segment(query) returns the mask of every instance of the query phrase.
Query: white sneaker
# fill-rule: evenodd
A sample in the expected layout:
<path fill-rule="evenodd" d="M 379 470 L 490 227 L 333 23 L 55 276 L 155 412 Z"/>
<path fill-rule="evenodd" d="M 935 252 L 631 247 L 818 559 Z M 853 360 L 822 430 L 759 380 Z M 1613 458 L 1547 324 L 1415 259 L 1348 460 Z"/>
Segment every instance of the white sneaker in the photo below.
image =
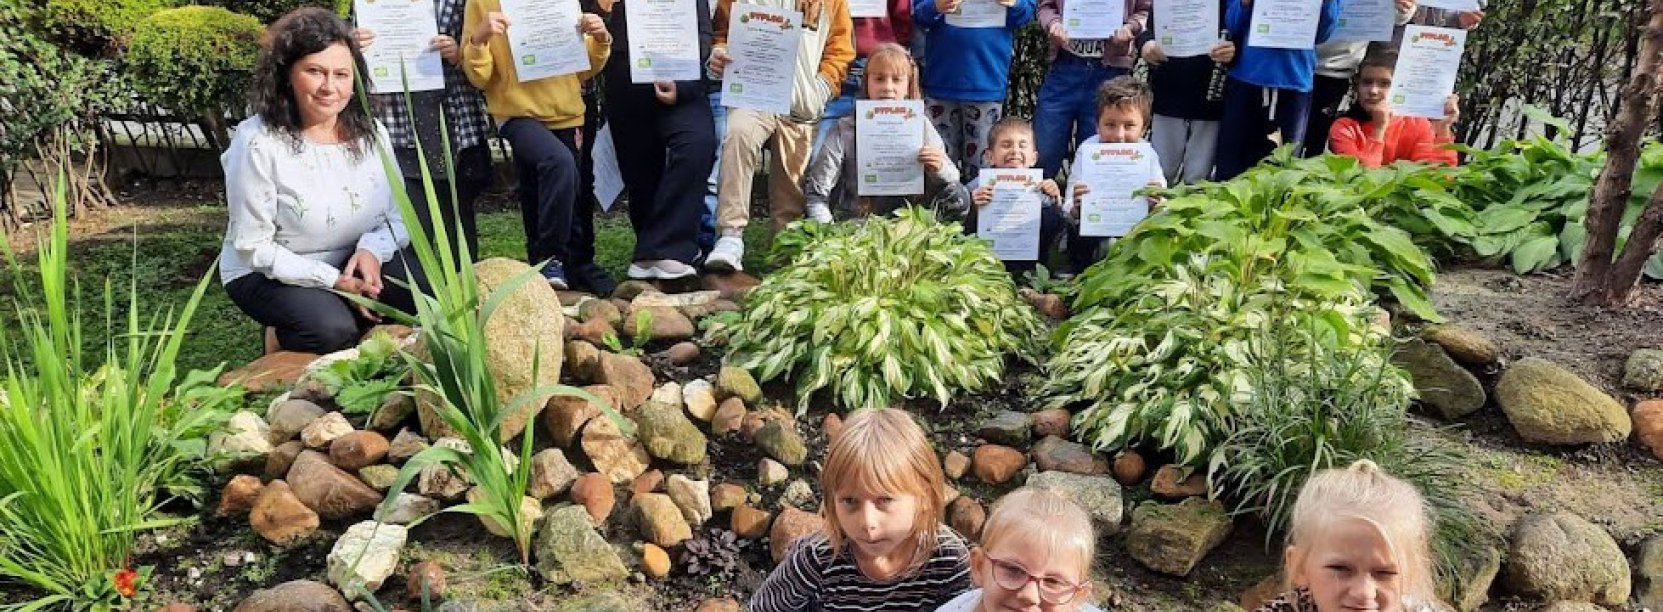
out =
<path fill-rule="evenodd" d="M 678 280 L 694 275 L 697 271 L 691 266 L 676 260 L 664 259 L 666 260 L 652 260 L 632 263 L 627 272 L 630 279 L 645 280 Z"/>
<path fill-rule="evenodd" d="M 812 203 L 807 205 L 806 211 L 806 215 L 810 220 L 821 223 L 833 223 L 833 216 L 828 206 L 824 203 Z"/>
<path fill-rule="evenodd" d="M 705 267 L 711 270 L 725 272 L 743 271 L 742 262 L 744 251 L 744 244 L 741 236 L 725 235 L 718 239 L 712 251 L 705 261 Z"/>

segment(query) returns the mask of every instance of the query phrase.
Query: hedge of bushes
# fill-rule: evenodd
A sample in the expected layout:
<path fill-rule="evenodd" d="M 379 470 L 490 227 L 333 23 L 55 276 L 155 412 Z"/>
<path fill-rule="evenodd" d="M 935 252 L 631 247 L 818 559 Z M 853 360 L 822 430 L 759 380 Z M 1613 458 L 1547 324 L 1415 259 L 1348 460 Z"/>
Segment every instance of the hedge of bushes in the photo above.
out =
<path fill-rule="evenodd" d="M 159 11 L 144 20 L 124 55 L 124 65 L 139 91 L 149 102 L 178 111 L 223 114 L 226 110 L 240 108 L 249 86 L 263 28 L 255 17 L 237 14 L 220 7 L 188 6 Z"/>

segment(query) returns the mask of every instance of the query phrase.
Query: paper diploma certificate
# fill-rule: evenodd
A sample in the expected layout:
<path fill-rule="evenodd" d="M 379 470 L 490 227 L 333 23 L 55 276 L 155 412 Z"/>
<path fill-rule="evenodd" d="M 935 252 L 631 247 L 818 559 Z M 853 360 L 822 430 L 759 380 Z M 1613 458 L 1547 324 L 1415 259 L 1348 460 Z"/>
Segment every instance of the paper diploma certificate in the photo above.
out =
<path fill-rule="evenodd" d="M 887 16 L 888 8 L 885 0 L 850 0 L 848 4 L 851 18 L 882 18 Z"/>
<path fill-rule="evenodd" d="M 927 127 L 922 100 L 856 100 L 856 158 L 859 175 L 857 194 L 863 196 L 898 196 L 923 194 L 924 189 L 923 169 L 918 157 L 923 145 L 924 131 Z"/>
<path fill-rule="evenodd" d="M 1149 205 L 1146 198 L 1131 195 L 1137 190 L 1147 186 L 1153 177 L 1158 176 L 1158 170 L 1153 168 L 1155 157 L 1149 143 L 1134 143 L 1086 145 L 1075 154 L 1082 156 L 1081 175 L 1076 181 L 1084 183 L 1090 189 L 1079 201 L 1081 223 L 1080 230 L 1081 236 L 1124 236 L 1149 213 Z"/>
<path fill-rule="evenodd" d="M 1467 32 L 1457 29 L 1411 25 L 1406 27 L 1399 52 L 1399 58 L 1388 96 L 1395 113 L 1432 119 L 1444 119 L 1444 107 L 1447 99 L 1454 91 Z"/>
<path fill-rule="evenodd" d="M 628 0 L 623 3 L 627 16 L 627 30 L 632 83 L 651 83 L 657 81 L 681 81 L 696 80 L 703 76 L 698 44 L 689 44 L 688 40 L 697 40 L 698 19 L 695 0 Z"/>
<path fill-rule="evenodd" d="M 1256 0 L 1252 6 L 1251 26 L 1247 44 L 1254 47 L 1308 50 L 1314 49 L 1323 0 Z"/>
<path fill-rule="evenodd" d="M 1417 4 L 1422 7 L 1437 8 L 1467 12 L 1480 10 L 1480 6 L 1478 0 L 1421 0 Z"/>
<path fill-rule="evenodd" d="M 1125 0 L 1068 0 L 1064 5 L 1062 19 L 1066 32 L 1071 39 L 1109 39 L 1125 24 Z"/>
<path fill-rule="evenodd" d="M 1341 4 L 1341 11 L 1336 29 L 1327 42 L 1391 41 L 1396 22 L 1396 12 L 1394 0 L 1347 0 Z"/>
<path fill-rule="evenodd" d="M 439 90 L 445 86 L 441 55 L 433 47 L 433 40 L 438 34 L 434 4 L 429 0 L 354 0 L 354 10 L 358 26 L 375 33 L 375 44 L 362 51 L 375 93 L 405 92 L 407 83 L 409 92 Z"/>
<path fill-rule="evenodd" d="M 1154 7 L 1156 28 L 1155 37 L 1167 57 L 1193 57 L 1207 54 L 1218 41 L 1220 27 L 1218 11 L 1218 0 L 1155 0 Z"/>
<path fill-rule="evenodd" d="M 1034 261 L 1038 259 L 1041 221 L 1042 197 L 1039 186 L 1043 178 L 1041 169 L 1003 169 L 989 168 L 981 171 L 982 182 L 993 181 L 993 200 L 977 211 L 976 236 L 991 241 L 994 253 L 1002 260 Z"/>
<path fill-rule="evenodd" d="M 963 0 L 959 6 L 957 11 L 946 15 L 945 20 L 948 25 L 964 28 L 1004 28 L 1007 21 L 1007 8 L 994 0 Z"/>
<path fill-rule="evenodd" d="M 591 68 L 584 37 L 577 29 L 582 16 L 578 0 L 500 0 L 501 9 L 511 23 L 507 35 L 519 83 L 587 71 Z"/>
<path fill-rule="evenodd" d="M 725 69 L 722 87 L 722 102 L 726 107 L 747 108 L 775 114 L 788 114 L 791 109 L 793 77 L 801 35 L 801 12 L 745 4 L 736 4 L 731 8 L 728 47 L 731 60 Z"/>

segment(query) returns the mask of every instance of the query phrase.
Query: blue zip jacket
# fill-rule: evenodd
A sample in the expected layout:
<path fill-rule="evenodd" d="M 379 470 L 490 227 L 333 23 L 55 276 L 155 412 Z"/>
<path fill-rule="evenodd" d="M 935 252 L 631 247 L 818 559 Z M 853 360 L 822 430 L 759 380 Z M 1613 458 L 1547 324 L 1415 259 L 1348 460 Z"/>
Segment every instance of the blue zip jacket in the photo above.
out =
<path fill-rule="evenodd" d="M 1037 0 L 1019 0 L 1007 10 L 1006 28 L 963 28 L 947 25 L 944 14 L 938 11 L 933 0 L 914 0 L 912 7 L 914 27 L 924 30 L 926 40 L 926 50 L 921 87 L 926 97 L 957 102 L 1004 102 L 1009 83 L 1015 31 L 1033 20 L 1037 9 Z"/>
<path fill-rule="evenodd" d="M 1312 90 L 1316 58 L 1315 49 L 1300 50 L 1254 47 L 1251 43 L 1251 8 L 1242 6 L 1241 0 L 1230 0 L 1225 25 L 1238 45 L 1239 54 L 1229 76 L 1240 81 L 1261 87 L 1308 92 Z M 1327 41 L 1336 29 L 1340 8 L 1340 0 L 1322 0 L 1316 42 L 1320 44 Z"/>

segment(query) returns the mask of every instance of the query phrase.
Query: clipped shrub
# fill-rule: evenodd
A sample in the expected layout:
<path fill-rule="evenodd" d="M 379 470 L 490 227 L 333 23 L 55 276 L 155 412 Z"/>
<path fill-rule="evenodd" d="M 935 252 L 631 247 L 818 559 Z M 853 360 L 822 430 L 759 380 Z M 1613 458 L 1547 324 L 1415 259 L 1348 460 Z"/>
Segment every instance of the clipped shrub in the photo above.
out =
<path fill-rule="evenodd" d="M 305 7 L 319 7 L 331 10 L 342 16 L 350 13 L 353 0 L 204 0 L 196 4 L 225 8 L 243 14 L 252 16 L 264 24 L 270 24 L 280 17 L 294 10 Z"/>
<path fill-rule="evenodd" d="M 1008 356 L 1034 362 L 1045 330 L 1036 312 L 1018 297 L 1014 283 L 985 242 L 963 235 L 960 225 L 938 222 L 931 211 L 912 207 L 891 218 L 874 218 L 846 231 L 833 232 L 800 252 L 790 264 L 770 275 L 749 294 L 742 320 L 729 329 L 729 362 L 754 372 L 762 382 L 782 377 L 795 378 L 801 412 L 817 390 L 828 389 L 835 402 L 850 409 L 885 407 L 900 399 L 930 396 L 945 406 L 957 392 L 978 392 L 1003 376 Z"/>
<path fill-rule="evenodd" d="M 216 133 L 227 110 L 240 109 L 250 85 L 263 27 L 255 18 L 214 7 L 188 6 L 159 11 L 143 21 L 125 56 L 125 63 L 139 92 L 150 102 L 177 111 L 203 116 Z M 221 139 L 221 146 L 229 144 Z"/>
<path fill-rule="evenodd" d="M 156 11 L 177 4 L 172 0 L 42 0 L 37 15 L 37 26 L 53 41 L 77 53 L 87 55 L 114 55 L 137 29 L 143 20 Z"/>

